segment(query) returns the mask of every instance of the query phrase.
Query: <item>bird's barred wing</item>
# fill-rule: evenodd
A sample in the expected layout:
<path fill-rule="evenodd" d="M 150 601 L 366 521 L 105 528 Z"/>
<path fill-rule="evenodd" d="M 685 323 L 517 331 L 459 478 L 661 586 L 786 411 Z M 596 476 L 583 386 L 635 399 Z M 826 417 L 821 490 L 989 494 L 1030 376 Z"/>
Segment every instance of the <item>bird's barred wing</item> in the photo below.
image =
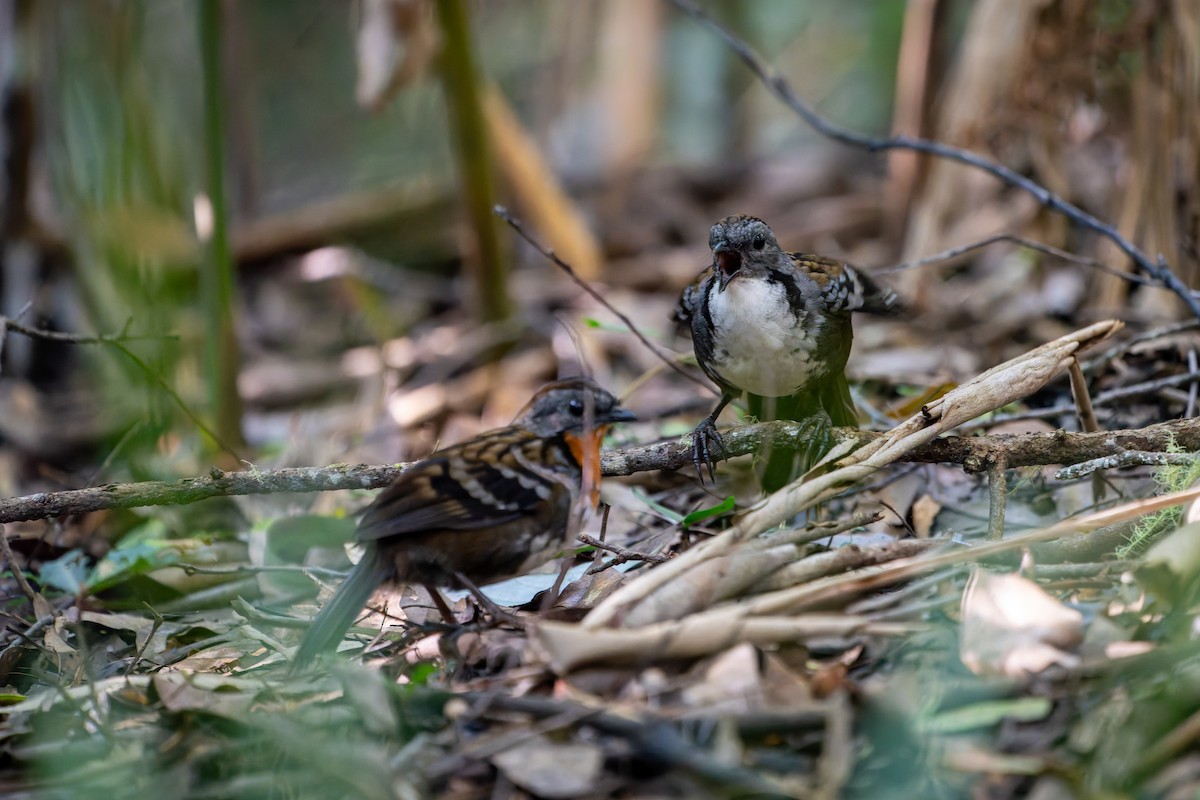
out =
<path fill-rule="evenodd" d="M 439 529 L 472 530 L 501 525 L 537 511 L 540 506 L 566 489 L 563 482 L 528 468 L 528 464 L 562 462 L 565 456 L 553 449 L 562 446 L 553 440 L 541 439 L 519 428 L 509 428 L 438 452 L 408 468 L 394 484 L 384 490 L 366 511 L 359 523 L 357 536 L 360 541 L 371 541 L 414 532 Z"/>
<path fill-rule="evenodd" d="M 683 289 L 675 307 L 672 317 L 676 322 L 688 323 L 700 307 L 704 283 L 713 276 L 713 269 L 710 265 Z"/>
<path fill-rule="evenodd" d="M 870 313 L 887 315 L 898 313 L 902 307 L 898 296 L 891 289 L 881 286 L 868 275 L 841 261 L 805 253 L 788 253 L 793 264 L 812 278 L 821 289 L 825 307 L 831 311 L 864 311 Z"/>

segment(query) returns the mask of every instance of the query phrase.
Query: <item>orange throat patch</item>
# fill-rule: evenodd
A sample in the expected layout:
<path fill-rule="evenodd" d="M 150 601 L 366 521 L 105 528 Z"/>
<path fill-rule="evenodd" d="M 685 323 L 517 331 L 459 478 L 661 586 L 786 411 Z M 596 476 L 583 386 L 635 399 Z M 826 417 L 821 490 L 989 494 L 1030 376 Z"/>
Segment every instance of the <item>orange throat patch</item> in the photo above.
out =
<path fill-rule="evenodd" d="M 582 468 L 581 494 L 586 494 L 592 508 L 596 508 L 599 502 L 601 473 L 600 466 L 600 445 L 608 426 L 602 425 L 585 432 L 581 437 L 570 433 L 563 435 L 574 457 Z"/>

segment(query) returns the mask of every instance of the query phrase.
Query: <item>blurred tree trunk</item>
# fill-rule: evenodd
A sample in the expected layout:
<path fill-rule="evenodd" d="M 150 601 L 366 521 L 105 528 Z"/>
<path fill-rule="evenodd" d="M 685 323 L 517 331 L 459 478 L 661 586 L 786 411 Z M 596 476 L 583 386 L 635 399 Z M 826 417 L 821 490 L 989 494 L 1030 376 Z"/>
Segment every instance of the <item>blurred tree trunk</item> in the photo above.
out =
<path fill-rule="evenodd" d="M 211 231 L 199 231 L 207 246 L 201 273 L 201 283 L 206 309 L 206 361 L 210 407 L 221 446 L 237 448 L 244 443 L 241 427 L 242 406 L 237 384 L 240 359 L 234 324 L 235 287 L 228 231 L 228 207 L 224 183 L 225 150 L 223 102 L 224 98 L 221 62 L 221 0 L 201 0 L 198 10 L 200 43 L 203 73 L 207 198 L 210 205 Z"/>

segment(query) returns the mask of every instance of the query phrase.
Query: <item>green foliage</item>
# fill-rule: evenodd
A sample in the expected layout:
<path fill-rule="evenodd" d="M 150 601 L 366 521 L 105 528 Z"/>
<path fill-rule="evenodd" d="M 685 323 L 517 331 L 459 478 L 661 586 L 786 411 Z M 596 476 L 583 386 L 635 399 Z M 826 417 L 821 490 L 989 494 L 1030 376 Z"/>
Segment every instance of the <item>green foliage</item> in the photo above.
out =
<path fill-rule="evenodd" d="M 1182 510 L 1178 505 L 1146 515 L 1140 520 L 1132 531 L 1126 544 L 1117 550 L 1116 557 L 1120 559 L 1128 559 L 1142 552 L 1155 537 L 1178 524 Z M 1166 465 L 1154 471 L 1154 481 L 1167 493 L 1181 491 L 1196 484 L 1200 479 L 1200 455 L 1186 465 Z M 1172 440 L 1166 450 L 1171 453 L 1181 453 L 1186 452 Z"/>
<path fill-rule="evenodd" d="M 681 526 L 685 529 L 700 522 L 732 512 L 735 507 L 735 497 L 732 494 L 719 504 L 707 508 L 699 509 L 690 513 L 680 521 Z"/>

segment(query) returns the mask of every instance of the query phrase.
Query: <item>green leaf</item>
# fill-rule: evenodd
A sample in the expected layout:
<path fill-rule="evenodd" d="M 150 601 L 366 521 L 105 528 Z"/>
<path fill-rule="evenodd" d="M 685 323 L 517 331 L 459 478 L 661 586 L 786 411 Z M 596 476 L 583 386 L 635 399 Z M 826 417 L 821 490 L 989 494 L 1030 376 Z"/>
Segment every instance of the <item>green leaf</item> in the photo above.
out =
<path fill-rule="evenodd" d="M 962 707 L 938 714 L 921 726 L 926 731 L 939 734 L 957 734 L 990 727 L 1007 718 L 1026 722 L 1044 719 L 1051 712 L 1052 702 L 1046 697 L 1022 697 L 1017 699 L 984 702 Z"/>
<path fill-rule="evenodd" d="M 105 555 L 92 571 L 88 581 L 89 589 L 94 592 L 103 591 L 125 581 L 134 576 L 145 574 L 154 570 L 174 563 L 179 560 L 178 550 L 171 542 L 164 540 L 141 540 L 127 546 L 125 542 Z"/>
<path fill-rule="evenodd" d="M 583 321 L 586 326 L 590 328 L 620 333 L 629 333 L 628 328 L 624 325 L 606 322 L 594 318 L 586 317 Z"/>
<path fill-rule="evenodd" d="M 85 579 L 87 574 L 86 555 L 81 549 L 73 549 L 58 559 L 43 564 L 38 578 L 42 584 L 55 588 L 72 595 L 78 595 L 85 584 Z"/>
<path fill-rule="evenodd" d="M 692 525 L 705 520 L 732 512 L 735 507 L 735 498 L 731 495 L 718 505 L 703 509 L 699 509 L 690 513 L 682 519 L 681 524 L 685 529 Z"/>
<path fill-rule="evenodd" d="M 643 502 L 648 506 L 665 518 L 676 524 L 682 522 L 684 516 L 675 511 L 666 507 L 650 498 L 644 491 L 639 488 L 634 488 L 633 495 Z"/>

